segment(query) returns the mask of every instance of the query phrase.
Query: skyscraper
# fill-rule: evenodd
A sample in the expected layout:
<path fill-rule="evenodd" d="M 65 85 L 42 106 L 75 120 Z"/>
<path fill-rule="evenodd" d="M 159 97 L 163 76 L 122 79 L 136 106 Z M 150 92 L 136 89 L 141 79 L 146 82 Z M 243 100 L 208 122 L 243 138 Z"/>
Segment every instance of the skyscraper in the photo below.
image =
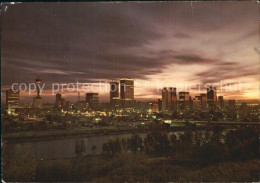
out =
<path fill-rule="evenodd" d="M 40 84 L 42 80 L 41 80 L 38 76 L 35 80 L 37 92 L 37 96 L 33 98 L 33 106 L 31 107 L 35 108 L 39 108 L 37 109 L 42 108 L 42 98 L 40 96 Z"/>
<path fill-rule="evenodd" d="M 216 87 L 211 87 L 213 86 L 207 88 L 207 100 L 208 106 L 210 109 L 214 109 L 217 101 L 217 91 Z"/>
<path fill-rule="evenodd" d="M 203 93 L 200 94 L 201 104 L 201 109 L 206 109 L 207 105 L 207 94 Z"/>
<path fill-rule="evenodd" d="M 224 109 L 224 100 L 223 96 L 218 96 L 218 100 L 219 106 L 221 109 Z"/>
<path fill-rule="evenodd" d="M 170 87 L 164 87 L 162 90 L 162 112 L 171 112 L 175 110 L 176 110 L 177 102 L 176 104 L 177 100 L 176 88 Z"/>
<path fill-rule="evenodd" d="M 121 79 L 120 80 L 120 96 L 123 108 L 124 107 L 132 107 L 134 102 L 134 80 L 130 78 L 123 78 Z"/>
<path fill-rule="evenodd" d="M 119 107 L 120 103 L 119 90 L 119 83 L 115 81 L 111 81 L 113 82 L 110 82 L 110 103 L 111 107 Z"/>
<path fill-rule="evenodd" d="M 56 96 L 55 107 L 61 107 L 62 103 L 61 105 L 62 101 L 62 97 L 60 93 L 57 93 Z"/>
<path fill-rule="evenodd" d="M 93 110 L 97 110 L 98 108 L 98 102 L 99 100 L 98 93 L 86 93 L 86 101 L 88 104 L 90 109 L 91 108 Z"/>
<path fill-rule="evenodd" d="M 8 111 L 7 111 L 9 115 L 12 111 L 13 113 L 15 109 L 18 108 L 19 108 L 19 102 L 20 98 L 19 91 L 15 92 L 11 89 L 10 90 L 6 90 L 6 102 Z"/>
<path fill-rule="evenodd" d="M 190 98 L 189 93 L 190 92 L 179 92 L 179 101 L 180 109 L 184 109 L 188 107 L 189 105 Z"/>

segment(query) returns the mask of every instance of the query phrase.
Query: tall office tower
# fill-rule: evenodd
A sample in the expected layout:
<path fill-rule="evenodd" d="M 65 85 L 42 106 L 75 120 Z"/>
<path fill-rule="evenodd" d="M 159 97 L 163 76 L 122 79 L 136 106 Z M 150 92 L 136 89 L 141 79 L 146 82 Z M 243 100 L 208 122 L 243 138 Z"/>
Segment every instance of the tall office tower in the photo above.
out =
<path fill-rule="evenodd" d="M 177 104 L 177 99 L 176 88 L 170 87 L 164 87 L 162 90 L 162 112 L 172 112 L 176 110 Z"/>
<path fill-rule="evenodd" d="M 6 90 L 6 100 L 7 110 L 8 114 L 10 114 L 15 111 L 16 108 L 19 108 L 19 102 L 20 98 L 19 91 L 15 92 L 11 89 L 10 90 Z"/>
<path fill-rule="evenodd" d="M 248 113 L 248 109 L 247 102 L 242 102 L 241 106 L 240 107 L 240 113 L 242 116 L 246 116 Z"/>
<path fill-rule="evenodd" d="M 40 96 L 40 84 L 42 80 L 41 80 L 38 76 L 35 80 L 37 92 L 37 96 L 33 98 L 33 106 L 31 107 L 35 108 L 39 108 L 37 109 L 42 108 L 42 98 Z"/>
<path fill-rule="evenodd" d="M 120 80 L 120 98 L 122 103 L 122 107 L 133 107 L 134 101 L 134 80 L 130 78 L 123 78 L 121 79 Z"/>
<path fill-rule="evenodd" d="M 159 112 L 162 111 L 162 99 L 158 99 L 158 110 Z"/>
<path fill-rule="evenodd" d="M 207 102 L 209 109 L 215 109 L 215 107 L 217 100 L 217 92 L 216 87 L 211 87 L 213 86 L 207 88 Z"/>
<path fill-rule="evenodd" d="M 206 109 L 207 107 L 207 94 L 203 93 L 201 95 L 200 93 L 201 103 L 201 109 Z"/>
<path fill-rule="evenodd" d="M 189 96 L 189 105 L 190 109 L 193 109 L 193 101 L 191 96 Z"/>
<path fill-rule="evenodd" d="M 222 96 L 218 96 L 218 102 L 220 109 L 224 109 L 224 97 Z"/>
<path fill-rule="evenodd" d="M 90 109 L 91 108 L 93 110 L 97 110 L 98 108 L 98 102 L 99 100 L 98 93 L 86 93 L 86 101 L 88 104 Z"/>
<path fill-rule="evenodd" d="M 56 96 L 55 107 L 61 107 L 62 103 L 61 105 L 62 99 L 62 97 L 60 93 L 57 93 Z"/>
<path fill-rule="evenodd" d="M 179 92 L 179 103 L 180 109 L 184 109 L 188 107 L 189 105 L 189 98 L 190 100 L 189 92 Z"/>
<path fill-rule="evenodd" d="M 119 83 L 115 81 L 111 81 L 113 82 L 110 82 L 110 103 L 111 107 L 116 108 L 118 108 L 120 104 L 119 89 Z"/>

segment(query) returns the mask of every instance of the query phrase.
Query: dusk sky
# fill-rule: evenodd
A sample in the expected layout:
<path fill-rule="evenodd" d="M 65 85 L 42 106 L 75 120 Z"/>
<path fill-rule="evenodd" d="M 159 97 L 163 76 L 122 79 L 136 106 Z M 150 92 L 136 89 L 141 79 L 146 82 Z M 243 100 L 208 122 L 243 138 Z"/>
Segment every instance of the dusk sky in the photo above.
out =
<path fill-rule="evenodd" d="M 238 2 L 153 2 L 131 3 L 26 3 L 2 6 L 1 13 L 1 68 L 2 90 L 9 89 L 13 83 L 33 83 L 37 73 L 46 85 L 42 95 L 45 102 L 54 102 L 55 98 L 51 93 L 51 83 L 100 82 L 115 80 L 124 77 L 134 78 L 136 83 L 135 92 L 135 100 L 155 100 L 161 97 L 161 91 L 156 89 L 161 87 L 172 85 L 176 86 L 177 90 L 185 85 L 211 83 L 231 83 L 235 85 L 240 82 L 243 90 L 234 92 L 218 91 L 218 95 L 224 95 L 224 99 L 259 99 L 259 7 L 257 2 L 248 1 Z M 63 92 L 64 99 L 75 101 L 77 97 L 77 92 L 71 93 Z M 100 102 L 109 100 L 109 91 L 100 91 Z M 28 97 L 28 93 L 21 93 L 21 99 L 31 101 L 35 94 Z M 194 97 L 197 93 L 205 93 L 204 89 L 200 92 L 194 89 L 190 93 Z M 84 92 L 81 92 L 81 99 L 83 99 Z"/>

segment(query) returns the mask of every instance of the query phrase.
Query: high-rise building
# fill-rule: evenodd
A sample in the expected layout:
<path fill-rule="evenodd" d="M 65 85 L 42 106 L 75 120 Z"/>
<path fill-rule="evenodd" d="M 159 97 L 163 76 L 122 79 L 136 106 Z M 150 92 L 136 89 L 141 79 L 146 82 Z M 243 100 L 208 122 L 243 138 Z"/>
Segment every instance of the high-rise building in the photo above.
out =
<path fill-rule="evenodd" d="M 56 96 L 55 107 L 61 107 L 62 106 L 61 101 L 62 101 L 62 97 L 60 93 L 57 93 Z"/>
<path fill-rule="evenodd" d="M 132 107 L 134 103 L 134 80 L 130 78 L 123 78 L 121 79 L 120 80 L 120 98 L 122 103 L 122 107 Z"/>
<path fill-rule="evenodd" d="M 162 90 L 162 112 L 174 112 L 172 111 L 176 110 L 177 103 L 177 99 L 176 88 L 170 87 L 164 87 Z"/>
<path fill-rule="evenodd" d="M 207 94 L 203 93 L 201 95 L 200 93 L 201 105 L 201 109 L 206 109 L 207 105 Z"/>
<path fill-rule="evenodd" d="M 98 102 L 99 100 L 98 93 L 86 93 L 86 101 L 88 104 L 89 108 L 91 108 L 93 110 L 97 110 L 98 108 Z"/>
<path fill-rule="evenodd" d="M 190 98 L 189 93 L 190 92 L 179 92 L 179 103 L 180 109 L 184 109 L 188 107 L 189 105 Z"/>
<path fill-rule="evenodd" d="M 10 90 L 6 90 L 6 103 L 8 111 L 7 110 L 8 114 L 10 114 L 17 108 L 19 108 L 19 104 L 20 96 L 19 91 L 16 92 L 11 89 Z"/>
<path fill-rule="evenodd" d="M 119 90 L 119 83 L 115 81 L 111 81 L 113 82 L 110 82 L 110 103 L 111 107 L 117 107 L 115 108 L 119 107 L 120 103 Z"/>
<path fill-rule="evenodd" d="M 224 109 L 224 97 L 222 96 L 218 96 L 218 102 L 220 109 Z"/>
<path fill-rule="evenodd" d="M 240 108 L 240 114 L 243 114 L 241 115 L 246 116 L 247 113 L 248 115 L 248 107 L 247 102 L 242 102 Z"/>
<path fill-rule="evenodd" d="M 207 100 L 208 106 L 210 109 L 214 109 L 217 101 L 217 91 L 216 87 L 211 87 L 213 86 L 207 88 Z"/>
<path fill-rule="evenodd" d="M 33 98 L 33 106 L 31 107 L 35 108 L 39 108 L 37 109 L 42 108 L 42 98 L 40 96 L 40 84 L 42 80 L 41 80 L 38 76 L 35 80 L 37 92 L 37 96 Z"/>

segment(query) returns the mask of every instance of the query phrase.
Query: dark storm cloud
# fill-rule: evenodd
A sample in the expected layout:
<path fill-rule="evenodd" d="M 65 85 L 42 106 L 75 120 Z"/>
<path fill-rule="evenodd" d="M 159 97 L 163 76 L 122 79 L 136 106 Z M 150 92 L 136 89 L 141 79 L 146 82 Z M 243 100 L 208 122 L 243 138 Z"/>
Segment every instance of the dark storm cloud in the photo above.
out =
<path fill-rule="evenodd" d="M 173 57 L 176 58 L 178 60 L 177 63 L 182 64 L 201 64 L 203 63 L 208 64 L 206 63 L 210 64 L 217 62 L 218 62 L 217 60 L 206 58 L 204 58 L 198 55 L 190 54 L 187 54 L 183 55 L 178 55 Z"/>
<path fill-rule="evenodd" d="M 102 4 L 70 3 L 26 3 L 9 8 L 7 12 L 3 15 L 2 42 L 2 69 L 6 72 L 2 72 L 3 84 L 7 84 L 16 80 L 21 81 L 33 77 L 34 73 L 40 73 L 45 80 L 56 82 L 64 80 L 68 82 L 77 78 L 93 79 L 102 78 L 112 79 L 125 76 L 142 78 L 146 74 L 151 72 L 149 67 L 155 66 L 156 61 L 131 54 L 119 54 L 121 49 L 134 47 L 136 46 L 140 47 L 152 40 L 157 39 L 163 36 L 141 21 L 130 17 L 124 12 L 128 11 L 127 5 L 121 5 L 121 9 L 115 5 L 106 3 Z M 9 73 L 15 71 L 17 75 L 10 75 Z M 55 76 L 55 70 L 57 75 L 61 75 L 63 77 Z M 139 70 L 144 70 L 142 75 Z M 22 76 L 18 79 L 15 77 Z"/>
<path fill-rule="evenodd" d="M 170 37 L 178 38 L 178 40 L 188 40 L 202 34 L 217 30 L 224 31 L 225 35 L 244 26 L 250 29 L 255 17 L 255 5 L 251 3 L 213 3 L 199 3 L 179 2 L 177 3 L 26 3 L 18 4 L 8 8 L 6 12 L 2 13 L 1 27 L 2 45 L 2 85 L 9 85 L 14 82 L 33 82 L 37 72 L 45 82 L 62 82 L 89 81 L 97 79 L 113 79 L 123 77 L 132 77 L 138 79 L 144 79 L 148 76 L 160 73 L 171 64 L 187 65 L 192 64 L 221 64 L 217 58 L 213 58 L 192 52 L 174 50 L 174 48 L 149 50 L 146 46 L 153 42 L 160 41 L 156 46 L 160 47 L 169 36 L 166 32 L 171 32 Z M 216 79 L 216 74 L 222 74 L 222 71 L 209 72 L 203 75 L 199 74 L 195 77 L 206 77 Z M 244 37 L 249 37 L 255 32 L 244 33 Z M 233 63 L 221 63 L 227 66 Z M 178 41 L 174 46 L 178 47 Z M 241 12 L 246 13 L 245 17 Z"/>

